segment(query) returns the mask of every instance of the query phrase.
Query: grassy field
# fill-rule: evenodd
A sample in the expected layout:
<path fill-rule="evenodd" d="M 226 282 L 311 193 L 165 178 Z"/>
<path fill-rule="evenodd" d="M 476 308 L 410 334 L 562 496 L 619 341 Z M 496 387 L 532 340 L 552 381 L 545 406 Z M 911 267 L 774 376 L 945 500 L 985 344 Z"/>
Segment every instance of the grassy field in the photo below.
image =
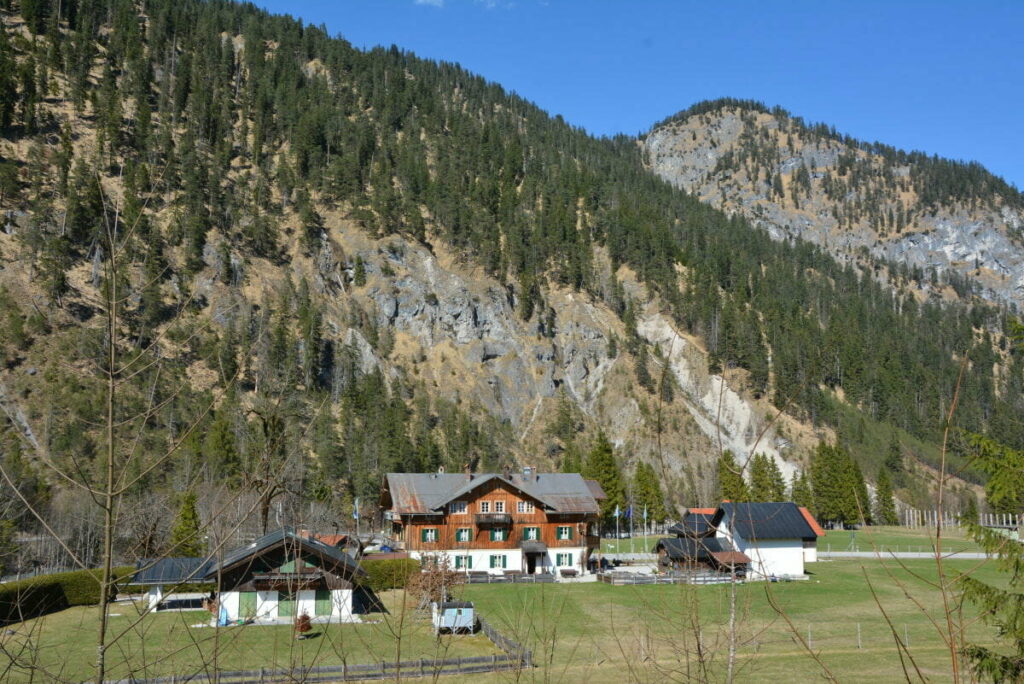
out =
<path fill-rule="evenodd" d="M 828 531 L 826 536 L 818 538 L 818 549 L 837 551 L 853 550 L 864 551 L 911 551 L 932 552 L 935 541 L 935 529 L 921 528 L 913 529 L 889 526 L 870 526 L 855 531 L 847 530 Z M 967 538 L 961 530 L 957 529 L 943 529 L 942 546 L 944 553 L 960 551 L 981 551 L 977 544 Z"/>
<path fill-rule="evenodd" d="M 936 681 L 949 676 L 949 653 L 929 618 L 944 624 L 940 593 L 928 584 L 937 574 L 930 561 L 890 562 L 843 560 L 813 564 L 811 581 L 773 584 L 753 583 L 737 587 L 742 680 L 762 681 L 782 677 L 789 681 L 806 681 L 820 677 L 826 666 L 842 681 L 884 681 L 904 678 L 893 630 L 910 644 L 909 651 L 925 676 Z M 471 585 L 461 590 L 495 626 L 530 646 L 542 668 L 530 676 L 547 681 L 586 681 L 590 684 L 605 682 L 678 680 L 696 676 L 696 624 L 700 625 L 702 646 L 710 662 L 708 679 L 721 679 L 725 656 L 729 587 L 650 586 L 614 587 L 603 584 L 564 584 L 560 585 Z M 975 568 L 978 577 L 989 580 L 998 578 L 992 565 L 950 560 L 949 569 L 963 571 Z M 990 644 L 993 633 L 971 620 L 967 633 L 972 638 Z M 807 640 L 824 665 L 817 664 L 799 640 Z M 872 595 L 873 588 L 893 625 L 888 625 Z"/>
<path fill-rule="evenodd" d="M 124 634 L 109 651 L 110 678 L 132 676 L 140 678 L 200 672 L 206 667 L 228 670 L 371 663 L 385 661 L 488 655 L 498 652 L 483 635 L 434 638 L 428 618 L 416 617 L 410 608 L 403 621 L 399 594 L 391 591 L 381 598 L 390 612 L 367 615 L 365 624 L 313 625 L 313 638 L 297 641 L 291 626 L 247 626 L 218 629 L 195 626 L 208 622 L 209 614 L 202 611 L 150 614 L 137 621 L 137 607 L 131 603 L 116 603 L 111 609 L 111 634 Z M 0 633 L 0 682 L 80 681 L 90 676 L 95 657 L 94 642 L 98 625 L 95 608 L 74 608 L 12 627 L 15 634 Z M 32 677 L 26 664 L 36 668 Z"/>

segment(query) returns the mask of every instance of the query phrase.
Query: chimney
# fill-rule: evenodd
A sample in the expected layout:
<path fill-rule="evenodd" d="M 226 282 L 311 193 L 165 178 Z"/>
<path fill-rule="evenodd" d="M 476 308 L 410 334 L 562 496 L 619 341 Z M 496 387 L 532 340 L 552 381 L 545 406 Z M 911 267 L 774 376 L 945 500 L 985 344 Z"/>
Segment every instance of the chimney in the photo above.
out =
<path fill-rule="evenodd" d="M 464 466 L 464 472 L 467 476 L 467 480 L 473 480 L 473 474 L 471 466 L 469 462 L 466 462 Z"/>
<path fill-rule="evenodd" d="M 524 479 L 528 479 L 532 476 L 533 472 L 533 467 L 528 465 L 523 467 L 522 472 Z"/>

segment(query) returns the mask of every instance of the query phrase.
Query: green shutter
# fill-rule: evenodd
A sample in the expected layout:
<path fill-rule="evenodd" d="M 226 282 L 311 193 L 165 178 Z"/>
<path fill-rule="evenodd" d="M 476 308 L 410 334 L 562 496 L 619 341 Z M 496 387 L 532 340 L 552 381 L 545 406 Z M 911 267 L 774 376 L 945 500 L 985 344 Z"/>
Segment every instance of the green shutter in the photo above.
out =
<path fill-rule="evenodd" d="M 290 617 L 295 615 L 296 605 L 296 597 L 294 593 L 286 592 L 278 592 L 279 599 L 278 606 L 278 617 Z"/>
<path fill-rule="evenodd" d="M 503 569 L 507 568 L 507 555 L 502 555 L 501 557 L 502 563 L 502 567 Z"/>
<path fill-rule="evenodd" d="M 427 540 L 427 528 L 421 528 L 420 533 L 421 531 L 421 542 L 426 542 Z"/>
<path fill-rule="evenodd" d="M 466 556 L 467 565 L 467 569 L 472 569 L 473 565 L 473 560 L 472 556 Z"/>
<path fill-rule="evenodd" d="M 573 540 L 573 529 L 572 527 L 568 527 L 566 528 L 567 532 L 567 539 L 571 540 L 572 538 Z M 571 553 L 570 556 L 570 563 L 569 563 L 571 566 Z"/>
<path fill-rule="evenodd" d="M 243 619 L 249 619 L 256 616 L 257 596 L 256 592 L 243 591 L 239 593 L 239 607 L 238 616 Z"/>
<path fill-rule="evenodd" d="M 331 616 L 333 607 L 332 604 L 332 599 L 330 590 L 324 589 L 317 589 L 315 595 L 315 599 L 314 614 L 317 616 Z"/>

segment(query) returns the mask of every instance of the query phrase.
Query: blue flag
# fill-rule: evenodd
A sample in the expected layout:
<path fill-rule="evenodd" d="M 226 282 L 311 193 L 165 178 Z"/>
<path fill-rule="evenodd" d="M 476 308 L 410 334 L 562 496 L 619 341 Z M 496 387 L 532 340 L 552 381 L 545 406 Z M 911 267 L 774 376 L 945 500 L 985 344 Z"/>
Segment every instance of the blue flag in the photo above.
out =
<path fill-rule="evenodd" d="M 354 520 L 359 520 L 359 497 L 354 500 L 352 516 Z"/>
<path fill-rule="evenodd" d="M 624 517 L 629 520 L 632 516 L 632 512 L 633 512 L 632 506 L 628 506 L 625 512 Z"/>

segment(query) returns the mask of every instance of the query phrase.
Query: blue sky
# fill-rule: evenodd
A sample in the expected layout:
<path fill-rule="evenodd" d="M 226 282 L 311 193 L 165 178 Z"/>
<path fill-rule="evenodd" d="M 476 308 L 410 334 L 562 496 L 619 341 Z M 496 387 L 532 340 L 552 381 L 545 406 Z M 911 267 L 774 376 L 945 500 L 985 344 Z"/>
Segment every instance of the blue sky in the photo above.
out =
<path fill-rule="evenodd" d="M 781 106 L 810 121 L 823 121 L 857 137 L 959 159 L 974 159 L 1024 189 L 1024 2 L 943 1 L 919 2 L 796 2 L 639 0 L 321 0 L 296 3 L 276 0 L 257 3 L 273 12 L 286 12 L 341 35 L 359 47 L 395 44 L 422 57 L 452 61 L 494 81 L 595 134 L 634 133 L 696 101 L 724 96 L 756 99 Z"/>

